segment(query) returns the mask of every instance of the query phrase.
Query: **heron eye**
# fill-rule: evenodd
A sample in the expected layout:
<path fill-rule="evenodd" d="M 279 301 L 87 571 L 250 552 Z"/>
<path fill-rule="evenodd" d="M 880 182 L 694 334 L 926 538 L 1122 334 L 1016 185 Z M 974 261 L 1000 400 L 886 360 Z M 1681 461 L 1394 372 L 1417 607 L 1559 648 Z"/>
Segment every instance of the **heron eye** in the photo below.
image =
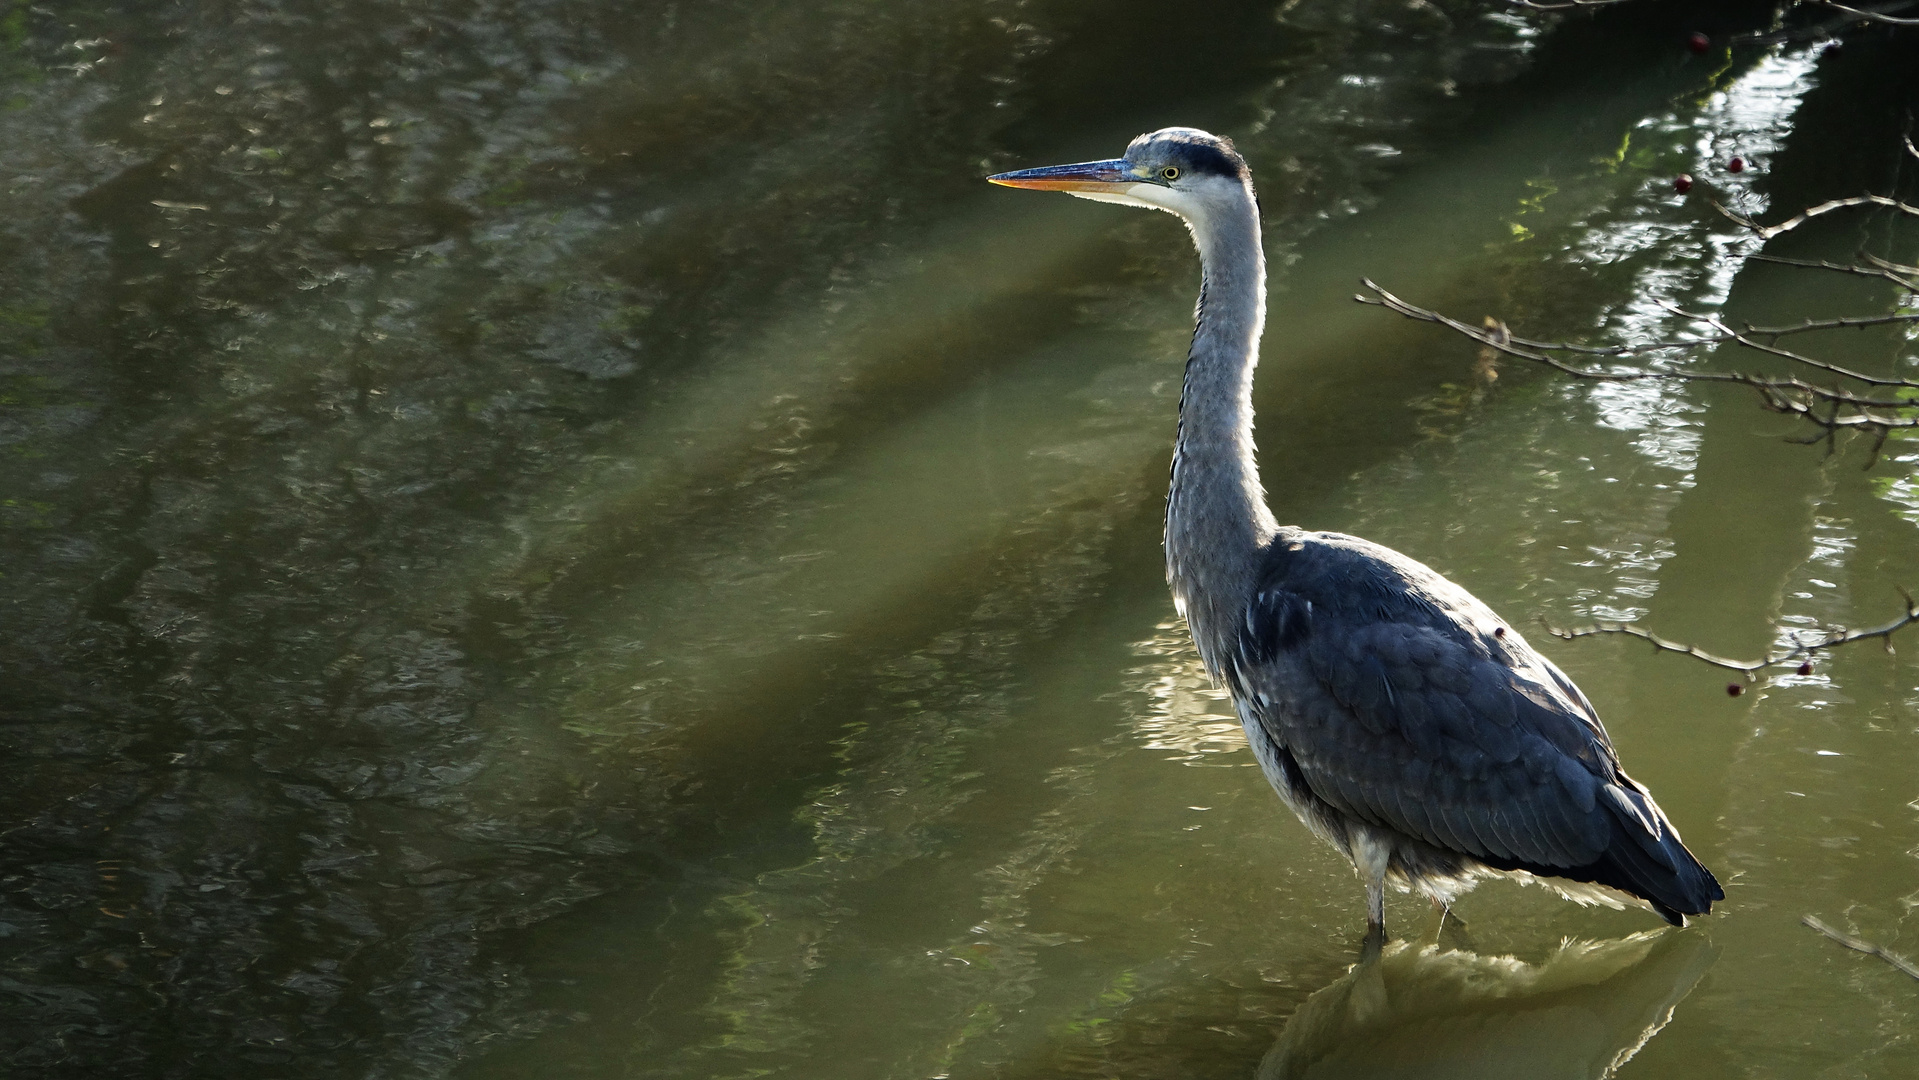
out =
<path fill-rule="evenodd" d="M 1180 171 L 1177 167 L 1167 166 L 1162 171 L 1162 175 L 1165 180 L 1170 181 L 1176 180 L 1180 175 Z"/>

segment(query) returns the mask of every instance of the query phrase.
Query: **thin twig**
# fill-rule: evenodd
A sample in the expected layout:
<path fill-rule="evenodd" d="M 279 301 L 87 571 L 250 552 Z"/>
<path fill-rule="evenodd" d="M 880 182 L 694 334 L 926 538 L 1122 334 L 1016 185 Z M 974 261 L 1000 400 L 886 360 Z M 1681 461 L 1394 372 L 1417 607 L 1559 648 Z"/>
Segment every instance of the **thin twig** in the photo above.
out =
<path fill-rule="evenodd" d="M 1867 267 L 1854 264 L 1844 264 L 1821 260 L 1804 260 L 1764 254 L 1752 254 L 1749 259 L 1805 268 L 1819 269 L 1886 279 L 1908 289 L 1919 292 L 1919 281 L 1902 276 L 1898 271 L 1907 270 L 1900 264 L 1891 264 L 1879 267 Z M 1867 254 L 1867 259 L 1876 263 L 1884 261 Z M 1906 272 L 1919 273 L 1919 268 L 1914 268 Z"/>
<path fill-rule="evenodd" d="M 1908 275 L 1919 275 L 1919 266 L 1897 263 L 1869 253 L 1861 252 L 1861 256 L 1876 268 Z M 1914 288 L 1919 291 L 1919 283 L 1915 283 Z"/>
<path fill-rule="evenodd" d="M 1601 634 L 1623 634 L 1649 641 L 1657 650 L 1674 652 L 1690 656 L 1716 667 L 1739 672 L 1751 677 L 1753 673 L 1778 661 L 1772 658 L 1750 662 L 1733 660 L 1712 654 L 1693 646 L 1670 641 L 1630 623 L 1596 623 L 1592 626 L 1578 629 L 1567 629 L 1554 626 L 1541 616 L 1539 620 L 1543 629 L 1553 636 L 1566 640 Z"/>
<path fill-rule="evenodd" d="M 1556 11 L 1600 7 L 1624 2 L 1628 0 L 1508 0 L 1513 6 L 1540 11 Z"/>
<path fill-rule="evenodd" d="M 1834 329 L 1856 328 L 1906 322 L 1919 321 L 1919 311 L 1911 312 L 1899 312 L 1876 316 L 1844 316 L 1820 320 L 1808 319 L 1798 324 L 1784 327 L 1764 327 L 1746 324 L 1742 332 L 1747 335 L 1775 338 L 1806 332 Z"/>
<path fill-rule="evenodd" d="M 1835 39 L 1839 30 L 1860 25 L 1862 16 L 1843 12 L 1815 24 L 1771 32 L 1755 31 L 1734 36 L 1734 42 L 1752 45 L 1771 45 L 1791 42 Z M 1865 18 L 1869 21 L 1876 16 L 1886 15 L 1919 6 L 1919 0 L 1900 0 L 1893 3 L 1883 4 L 1867 12 Z M 1816 7 L 1838 7 L 1819 0 L 1804 0 Z"/>
<path fill-rule="evenodd" d="M 1633 623 L 1621 622 L 1598 622 L 1586 628 L 1566 629 L 1554 626 L 1541 617 L 1540 624 L 1551 635 L 1566 640 L 1602 634 L 1622 634 L 1647 641 L 1660 651 L 1668 651 L 1690 656 L 1716 667 L 1742 673 L 1751 681 L 1759 670 L 1788 661 L 1808 659 L 1817 651 L 1872 638 L 1883 639 L 1887 649 L 1891 652 L 1891 636 L 1899 630 L 1919 621 L 1919 604 L 1903 587 L 1900 592 L 1905 602 L 1905 613 L 1885 624 L 1867 629 L 1851 630 L 1841 627 L 1828 627 L 1818 640 L 1806 640 L 1799 636 L 1803 631 L 1787 628 L 1786 632 L 1794 642 L 1791 648 L 1770 652 L 1765 658 L 1751 661 L 1735 660 L 1709 653 L 1695 646 L 1668 640 Z"/>
<path fill-rule="evenodd" d="M 1885 196 L 1869 194 L 1832 200 L 1807 209 L 1784 221 L 1772 226 L 1763 226 L 1753 219 L 1729 209 L 1715 201 L 1712 205 L 1726 217 L 1753 232 L 1764 241 L 1791 230 L 1811 219 L 1839 209 L 1862 206 L 1880 206 L 1894 209 L 1902 213 L 1919 216 L 1919 207 Z"/>
<path fill-rule="evenodd" d="M 1742 331 L 1727 330 L 1719 334 L 1642 343 L 1595 346 L 1571 343 L 1538 341 L 1517 336 L 1509 338 L 1514 343 L 1529 348 L 1607 356 L 1629 356 L 1652 352 L 1682 350 L 1714 346 L 1739 340 L 1740 334 L 1773 339 L 1803 333 L 1836 329 L 1861 328 L 1877 325 L 1919 322 L 1919 310 L 1874 316 L 1852 316 L 1821 320 L 1809 319 L 1791 326 L 1763 327 L 1747 324 Z M 1712 319 L 1687 313 L 1670 307 L 1677 315 L 1711 324 Z M 1857 270 L 1866 273 L 1866 268 L 1846 268 L 1827 263 L 1827 268 Z M 1772 261 L 1791 262 L 1781 259 Z"/>
<path fill-rule="evenodd" d="M 1919 980 L 1919 966 L 1899 955 L 1891 952 L 1883 947 L 1839 931 L 1815 916 L 1809 914 L 1802 917 L 1801 923 L 1849 949 L 1879 958 L 1909 977 Z"/>
<path fill-rule="evenodd" d="M 1439 324 L 1504 354 L 1538 363 L 1570 376 L 1594 381 L 1627 382 L 1659 379 L 1689 382 L 1727 383 L 1752 387 L 1768 410 L 1809 420 L 1830 436 L 1850 427 L 1872 431 L 1919 427 L 1918 402 L 1903 397 L 1883 398 L 1866 397 L 1837 387 L 1819 386 L 1794 377 L 1776 377 L 1734 372 L 1673 369 L 1605 370 L 1571 364 L 1550 354 L 1557 352 L 1621 356 L 1662 349 L 1694 349 L 1729 341 L 1870 385 L 1919 389 L 1919 382 L 1868 376 L 1756 340 L 1713 319 L 1679 312 L 1682 316 L 1713 324 L 1719 335 L 1639 346 L 1595 347 L 1519 338 L 1497 320 L 1488 327 L 1477 327 L 1405 301 L 1368 279 L 1361 280 L 1373 295 L 1355 294 L 1356 301 L 1386 308 L 1408 318 Z M 1821 403 L 1835 407 L 1823 416 L 1814 408 Z"/>
<path fill-rule="evenodd" d="M 1839 3 L 1834 0 L 1818 0 L 1818 5 L 1838 11 L 1855 18 L 1894 25 L 1919 25 L 1919 18 L 1901 18 L 1886 13 L 1912 7 L 1910 3 L 1887 4 L 1877 9 L 1863 9 L 1855 8 Z"/>
<path fill-rule="evenodd" d="M 1373 295 L 1355 294 L 1354 299 L 1360 303 L 1384 307 L 1408 318 L 1440 324 L 1507 355 L 1543 364 L 1574 377 L 1603 381 L 1629 382 L 1650 379 L 1698 379 L 1721 374 L 1672 371 L 1640 371 L 1612 372 L 1574 366 L 1546 354 L 1551 351 L 1594 352 L 1592 348 L 1567 345 L 1562 351 L 1557 343 L 1538 342 L 1514 337 L 1502 322 L 1484 329 L 1461 322 L 1438 312 L 1413 305 L 1396 296 L 1367 277 L 1361 282 Z M 1717 381 L 1731 381 L 1732 377 L 1728 375 Z"/>
<path fill-rule="evenodd" d="M 1847 368 L 1754 340 L 1745 333 L 1734 331 L 1718 317 L 1686 312 L 1675 307 L 1670 309 L 1682 317 L 1701 321 L 1720 331 L 1721 340 L 1734 342 L 1757 351 L 1786 359 L 1872 386 L 1896 386 L 1911 387 L 1919 384 L 1899 377 L 1890 378 L 1871 376 Z M 1896 315 L 1876 321 L 1882 322 L 1909 321 L 1919 315 Z M 1871 325 L 1861 322 L 1851 325 Z M 1763 336 L 1766 331 L 1755 331 Z"/>

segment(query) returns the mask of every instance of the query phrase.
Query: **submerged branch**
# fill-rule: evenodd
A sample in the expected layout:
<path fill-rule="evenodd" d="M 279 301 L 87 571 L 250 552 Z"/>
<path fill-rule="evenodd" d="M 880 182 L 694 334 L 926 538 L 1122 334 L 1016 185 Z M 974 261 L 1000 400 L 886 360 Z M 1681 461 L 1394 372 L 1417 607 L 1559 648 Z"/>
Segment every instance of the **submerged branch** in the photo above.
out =
<path fill-rule="evenodd" d="M 1919 979 L 1919 966 L 1901 956 L 1873 943 L 1844 933 L 1812 915 L 1804 915 L 1801 920 L 1803 924 L 1849 949 L 1879 958 L 1901 972 L 1915 979 Z"/>
<path fill-rule="evenodd" d="M 1792 647 L 1772 652 L 1762 659 L 1747 661 L 1718 656 L 1691 645 L 1668 640 L 1633 623 L 1621 622 L 1597 622 L 1589 627 L 1574 629 L 1558 628 L 1541 618 L 1540 623 L 1548 633 L 1565 640 L 1601 634 L 1622 634 L 1647 641 L 1660 651 L 1669 651 L 1693 657 L 1713 666 L 1742 673 L 1751 681 L 1762 669 L 1792 660 L 1808 661 L 1815 652 L 1867 639 L 1882 639 L 1888 651 L 1892 649 L 1891 638 L 1894 633 L 1919 621 L 1919 604 L 1908 591 L 1900 589 L 1906 609 L 1902 615 L 1880 626 L 1855 630 L 1838 627 L 1827 628 L 1817 640 L 1808 640 L 1801 637 L 1806 631 L 1785 629 L 1793 641 Z"/>

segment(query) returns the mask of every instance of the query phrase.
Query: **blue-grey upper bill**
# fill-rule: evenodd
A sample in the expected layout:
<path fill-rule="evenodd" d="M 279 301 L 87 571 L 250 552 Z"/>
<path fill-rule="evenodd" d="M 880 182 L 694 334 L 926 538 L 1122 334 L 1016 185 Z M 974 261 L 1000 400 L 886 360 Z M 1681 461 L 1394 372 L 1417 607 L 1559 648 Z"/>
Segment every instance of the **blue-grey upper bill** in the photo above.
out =
<path fill-rule="evenodd" d="M 1116 159 L 1045 167 L 1007 172 L 987 177 L 990 182 L 1004 186 L 1042 190 L 1077 191 L 1100 191 L 1142 182 L 1142 178 L 1134 174 L 1131 163 L 1123 159 Z"/>

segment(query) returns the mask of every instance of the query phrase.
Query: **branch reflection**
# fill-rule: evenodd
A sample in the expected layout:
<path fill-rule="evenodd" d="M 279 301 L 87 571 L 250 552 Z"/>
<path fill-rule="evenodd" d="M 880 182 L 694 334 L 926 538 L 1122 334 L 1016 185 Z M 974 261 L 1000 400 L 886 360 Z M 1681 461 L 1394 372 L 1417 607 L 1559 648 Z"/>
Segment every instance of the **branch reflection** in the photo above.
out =
<path fill-rule="evenodd" d="M 1607 942 L 1568 942 L 1539 965 L 1411 941 L 1389 944 L 1379 959 L 1359 965 L 1340 980 L 1314 994 L 1296 1012 L 1262 1062 L 1256 1080 L 1417 1077 L 1504 1078 L 1598 1078 L 1611 1076 L 1658 1032 L 1718 956 L 1718 949 L 1698 932 L 1659 929 Z"/>

